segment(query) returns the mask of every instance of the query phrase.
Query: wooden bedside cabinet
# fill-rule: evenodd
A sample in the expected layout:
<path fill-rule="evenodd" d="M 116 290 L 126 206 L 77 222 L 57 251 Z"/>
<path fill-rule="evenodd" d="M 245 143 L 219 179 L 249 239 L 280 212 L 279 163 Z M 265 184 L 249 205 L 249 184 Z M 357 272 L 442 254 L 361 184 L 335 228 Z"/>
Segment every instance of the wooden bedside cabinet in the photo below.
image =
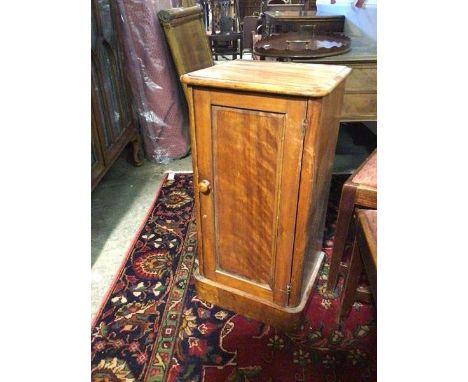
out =
<path fill-rule="evenodd" d="M 300 324 L 304 307 L 310 294 L 323 257 L 321 250 L 325 216 L 345 80 L 351 70 L 344 66 L 322 65 L 236 60 L 183 75 L 180 80 L 188 86 L 191 136 L 197 218 L 199 267 L 194 272 L 197 294 L 204 300 L 283 329 L 290 329 Z"/>

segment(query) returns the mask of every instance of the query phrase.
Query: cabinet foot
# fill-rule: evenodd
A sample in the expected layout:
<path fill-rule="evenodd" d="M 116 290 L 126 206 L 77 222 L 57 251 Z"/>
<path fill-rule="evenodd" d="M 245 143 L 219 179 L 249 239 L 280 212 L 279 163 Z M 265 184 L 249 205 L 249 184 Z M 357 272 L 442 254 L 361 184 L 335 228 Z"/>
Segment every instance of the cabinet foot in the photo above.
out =
<path fill-rule="evenodd" d="M 143 160 L 143 156 L 141 151 L 140 138 L 138 137 L 131 141 L 132 146 L 133 158 L 133 162 L 134 166 L 138 167 L 142 166 L 144 162 Z"/>
<path fill-rule="evenodd" d="M 229 310 L 270 325 L 280 330 L 289 331 L 293 331 L 297 330 L 306 322 L 304 316 L 306 304 L 312 292 L 325 254 L 321 252 L 312 272 L 298 306 L 294 307 L 287 307 L 279 306 L 272 302 L 264 300 L 258 297 L 208 279 L 201 275 L 198 268 L 194 269 L 193 273 L 197 294 L 199 298 Z"/>

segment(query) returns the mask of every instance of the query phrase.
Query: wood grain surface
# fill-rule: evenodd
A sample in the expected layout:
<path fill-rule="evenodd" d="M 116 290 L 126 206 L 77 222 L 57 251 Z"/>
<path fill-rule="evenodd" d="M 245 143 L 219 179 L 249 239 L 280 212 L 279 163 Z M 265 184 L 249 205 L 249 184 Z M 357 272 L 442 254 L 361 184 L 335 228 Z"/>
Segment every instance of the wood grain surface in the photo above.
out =
<path fill-rule="evenodd" d="M 319 101 L 315 100 L 309 100 L 308 117 L 310 121 L 305 137 L 302 165 L 298 211 L 295 238 L 291 283 L 292 287 L 289 305 L 294 306 L 300 300 L 314 267 L 318 254 L 322 250 L 323 229 L 325 222 L 327 203 L 330 187 L 335 150 L 339 127 L 339 115 L 343 97 L 344 83 L 342 83 L 333 93 Z"/>
<path fill-rule="evenodd" d="M 215 188 L 224 191 L 216 194 L 216 227 L 218 266 L 220 270 L 235 274 L 258 283 L 268 284 L 270 288 L 273 277 L 273 259 L 276 243 L 277 222 L 275 218 L 278 206 L 276 190 L 270 184 L 272 180 L 276 183 L 280 181 L 282 145 L 285 127 L 285 115 L 281 114 L 213 106 L 212 110 L 213 126 L 213 158 L 214 172 L 219 175 L 214 178 Z M 263 240 L 255 240 L 256 236 Z"/>
<path fill-rule="evenodd" d="M 206 86 L 219 88 L 270 93 L 288 95 L 318 97 L 326 96 L 341 83 L 352 70 L 346 66 L 313 64 L 302 64 L 287 62 L 273 62 L 249 60 L 235 60 L 186 74 L 181 77 L 182 82 L 188 85 Z"/>

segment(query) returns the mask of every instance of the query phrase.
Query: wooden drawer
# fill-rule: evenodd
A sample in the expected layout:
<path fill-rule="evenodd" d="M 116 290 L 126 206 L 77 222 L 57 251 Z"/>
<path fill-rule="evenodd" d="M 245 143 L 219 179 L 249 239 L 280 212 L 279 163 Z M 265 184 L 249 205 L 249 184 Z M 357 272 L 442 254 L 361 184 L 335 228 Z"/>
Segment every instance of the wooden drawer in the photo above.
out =
<path fill-rule="evenodd" d="M 341 117 L 341 121 L 375 121 L 377 118 L 377 93 L 351 93 L 346 94 L 345 92 L 343 103 Z"/>
<path fill-rule="evenodd" d="M 352 68 L 352 71 L 350 75 L 347 80 L 345 88 L 345 93 L 366 92 L 377 92 L 377 69 L 376 64 L 354 64 L 346 65 Z"/>

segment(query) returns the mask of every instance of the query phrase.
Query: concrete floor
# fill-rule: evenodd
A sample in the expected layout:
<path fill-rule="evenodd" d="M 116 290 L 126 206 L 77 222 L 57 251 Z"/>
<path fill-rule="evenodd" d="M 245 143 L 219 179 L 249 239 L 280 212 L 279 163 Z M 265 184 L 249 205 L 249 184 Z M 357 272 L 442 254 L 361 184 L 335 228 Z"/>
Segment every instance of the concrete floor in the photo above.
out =
<path fill-rule="evenodd" d="M 191 156 L 164 164 L 156 164 L 146 160 L 143 166 L 135 167 L 127 160 L 128 152 L 124 151 L 94 190 L 91 196 L 92 230 L 91 257 L 91 310 L 93 318 L 122 261 L 124 256 L 152 201 L 165 171 L 192 171 Z"/>

